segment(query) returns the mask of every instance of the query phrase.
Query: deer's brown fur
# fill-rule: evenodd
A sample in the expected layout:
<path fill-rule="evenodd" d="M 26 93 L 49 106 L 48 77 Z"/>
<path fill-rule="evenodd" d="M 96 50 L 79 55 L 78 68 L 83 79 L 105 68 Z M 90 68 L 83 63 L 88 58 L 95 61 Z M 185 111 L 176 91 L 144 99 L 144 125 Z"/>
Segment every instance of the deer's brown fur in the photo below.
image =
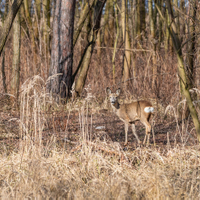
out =
<path fill-rule="evenodd" d="M 111 92 L 110 88 L 107 88 L 106 90 L 108 95 L 110 99 L 111 107 L 112 105 L 113 110 L 118 117 L 125 123 L 125 145 L 126 145 L 128 141 L 127 137 L 128 129 L 129 124 L 131 124 L 133 133 L 135 136 L 139 144 L 140 143 L 141 143 L 136 133 L 135 128 L 135 121 L 140 121 L 145 125 L 146 129 L 146 134 L 143 143 L 144 145 L 146 142 L 146 137 L 148 138 L 147 141 L 148 144 L 149 142 L 149 135 L 151 131 L 151 126 L 149 122 L 150 118 L 151 115 L 154 109 L 149 101 L 143 100 L 138 101 L 130 103 L 123 104 L 119 104 L 118 99 L 120 93 L 120 89 L 119 89 L 114 93 Z"/>

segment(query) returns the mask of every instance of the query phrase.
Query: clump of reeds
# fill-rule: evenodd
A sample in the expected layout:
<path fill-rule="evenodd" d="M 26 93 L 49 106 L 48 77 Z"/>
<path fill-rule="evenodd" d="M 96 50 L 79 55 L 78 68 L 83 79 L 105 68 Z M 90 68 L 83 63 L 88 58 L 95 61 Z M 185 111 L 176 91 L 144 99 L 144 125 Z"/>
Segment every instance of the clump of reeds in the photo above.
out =
<path fill-rule="evenodd" d="M 47 97 L 45 89 L 45 84 L 43 80 L 40 76 L 34 76 L 33 78 L 27 79 L 21 88 L 20 103 L 20 129 L 21 131 L 20 138 L 30 142 L 32 141 L 33 142 L 41 145 L 42 141 L 42 132 L 44 127 L 45 119 L 45 109 L 46 105 Z"/>
<path fill-rule="evenodd" d="M 11 198 L 22 199 L 28 198 L 41 199 L 43 198 L 48 199 L 52 198 L 56 199 L 60 198 L 71 199 L 142 199 L 140 198 L 149 199 L 198 199 L 200 194 L 200 185 L 199 181 L 200 173 L 200 152 L 198 148 L 191 148 L 189 149 L 177 147 L 162 152 L 156 149 L 139 148 L 133 152 L 123 152 L 118 145 L 112 144 L 106 144 L 101 142 L 95 143 L 86 142 L 79 145 L 70 152 L 64 152 L 59 151 L 55 148 L 50 150 L 49 156 L 30 156 L 31 150 L 25 152 L 14 153 L 8 157 L 0 155 L 0 161 L 1 184 L 0 189 L 1 197 L 5 199 Z"/>

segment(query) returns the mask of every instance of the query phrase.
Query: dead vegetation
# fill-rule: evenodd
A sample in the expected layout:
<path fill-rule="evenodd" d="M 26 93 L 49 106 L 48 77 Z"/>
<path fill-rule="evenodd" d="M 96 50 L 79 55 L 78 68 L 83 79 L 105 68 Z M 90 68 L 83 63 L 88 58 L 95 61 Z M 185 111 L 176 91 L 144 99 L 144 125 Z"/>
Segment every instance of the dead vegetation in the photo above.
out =
<path fill-rule="evenodd" d="M 71 100 L 65 105 L 56 104 L 46 93 L 46 84 L 48 77 L 51 58 L 49 54 L 42 51 L 44 45 L 42 38 L 38 39 L 35 53 L 32 48 L 33 43 L 31 40 L 28 29 L 22 20 L 22 33 L 20 67 L 20 96 L 19 100 L 10 94 L 13 75 L 12 65 L 14 52 L 13 48 L 12 29 L 5 47 L 5 58 L 0 57 L 0 63 L 5 67 L 0 76 L 1 83 L 0 90 L 0 199 L 7 199 L 200 199 L 200 150 L 191 116 L 185 117 L 186 101 L 181 94 L 181 89 L 179 84 L 178 65 L 177 59 L 170 39 L 161 33 L 161 42 L 158 49 L 154 52 L 152 40 L 150 36 L 149 16 L 147 16 L 146 36 L 141 33 L 141 39 L 134 35 L 136 24 L 129 23 L 131 36 L 131 64 L 130 77 L 127 81 L 127 90 L 123 82 L 124 52 L 124 44 L 121 31 L 115 50 L 113 48 L 114 44 L 96 44 L 90 63 L 84 90 L 80 97 L 73 102 Z M 149 100 L 155 109 L 154 116 L 150 119 L 155 136 L 155 144 L 151 134 L 149 147 L 139 146 L 130 129 L 128 133 L 128 145 L 124 147 L 124 125 L 112 111 L 106 98 L 105 88 L 109 86 L 114 90 L 121 88 L 122 92 L 119 103 L 129 103 L 135 100 Z M 182 50 L 184 59 L 187 66 L 187 55 L 194 55 L 194 88 L 189 91 L 195 95 L 194 104 L 199 116 L 200 113 L 199 106 L 199 62 L 198 49 L 199 38 L 196 43 L 196 53 L 190 52 L 189 47 L 193 31 L 189 29 L 195 20 L 184 12 L 189 12 L 189 6 L 182 14 L 181 21 L 183 43 Z M 73 63 L 73 73 L 76 71 L 87 43 L 87 34 L 85 29 L 74 48 Z M 143 141 L 145 134 L 145 128 L 137 121 L 136 128 L 139 139 Z M 111 33 L 116 28 L 111 28 L 109 35 L 114 39 L 119 33 Z M 101 36 L 105 35 L 103 30 L 110 31 L 103 24 L 101 28 Z M 117 20 L 121 14 L 116 13 L 113 19 L 118 24 Z M 76 19 L 76 24 L 80 17 L 79 10 L 77 10 Z M 42 29 L 39 24 L 37 28 L 42 36 Z M 135 20 L 130 12 L 129 21 Z M 198 33 L 198 24 L 196 19 L 196 33 Z M 167 27 L 162 26 L 165 34 Z M 49 32 L 52 38 L 52 28 Z M 156 74 L 152 71 L 156 67 Z M 40 75 L 33 77 L 33 73 Z"/>
<path fill-rule="evenodd" d="M 47 147 L 43 148 L 39 148 L 34 145 L 28 145 L 24 143 L 21 151 L 17 153 L 12 153 L 9 157 L 2 154 L 0 158 L 1 183 L 0 192 L 1 190 L 1 198 L 13 198 L 22 199 L 26 198 L 47 199 L 51 198 L 56 199 L 60 198 L 71 199 L 128 199 L 163 199 L 167 198 L 172 199 L 199 199 L 199 147 L 192 147 L 188 148 L 179 146 L 165 150 L 160 150 L 157 148 L 139 148 L 132 152 L 124 152 L 120 147 L 114 143 L 106 144 L 102 142 L 95 143 L 95 145 L 88 143 L 82 142 L 81 147 L 72 152 L 63 151 L 56 148 L 54 141 Z M 118 156 L 98 148 L 94 145 L 109 148 L 118 153 Z"/>
<path fill-rule="evenodd" d="M 57 104 L 51 100 L 45 92 L 45 83 L 39 75 L 27 80 L 22 87 L 20 107 L 20 113 L 17 117 L 17 111 L 10 112 L 10 116 L 5 112 L 1 112 L 1 124 L 4 122 L 7 132 L 18 134 L 18 138 L 14 137 L 4 138 L 1 140 L 0 169 L 0 195 L 2 199 L 100 199 L 198 199 L 200 195 L 200 151 L 193 128 L 193 126 L 190 120 L 180 123 L 177 119 L 177 111 L 175 107 L 169 106 L 166 111 L 168 123 L 164 118 L 162 123 L 155 119 L 154 129 L 156 142 L 156 146 L 153 145 L 153 140 L 151 136 L 150 147 L 140 147 L 136 146 L 136 141 L 130 131 L 128 136 L 130 141 L 127 147 L 123 146 L 124 137 L 123 124 L 110 110 L 106 104 L 98 104 L 91 90 L 87 88 L 86 98 L 74 102 L 70 102 L 65 106 Z M 136 128 L 139 132 L 139 137 L 143 138 L 145 131 L 138 123 Z M 159 110 L 159 115 L 164 115 L 164 111 Z M 19 127 L 15 131 L 12 126 Z"/>

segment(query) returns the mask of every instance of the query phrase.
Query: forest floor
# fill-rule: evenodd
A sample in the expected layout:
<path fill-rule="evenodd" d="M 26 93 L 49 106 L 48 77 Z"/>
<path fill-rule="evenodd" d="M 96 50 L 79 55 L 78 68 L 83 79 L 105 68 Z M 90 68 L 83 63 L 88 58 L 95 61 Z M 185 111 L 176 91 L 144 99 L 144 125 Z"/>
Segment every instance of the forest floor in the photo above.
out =
<path fill-rule="evenodd" d="M 151 134 L 149 146 L 138 146 L 136 139 L 133 135 L 130 127 L 128 133 L 128 145 L 124 146 L 125 137 L 124 130 L 124 124 L 110 109 L 106 109 L 102 106 L 97 107 L 93 104 L 90 105 L 85 101 L 72 107 L 71 105 L 50 107 L 50 109 L 40 110 L 35 112 L 34 107 L 29 106 L 31 112 L 28 114 L 27 121 L 25 116 L 22 116 L 23 108 L 20 112 L 12 106 L 2 103 L 0 110 L 0 198 L 3 199 L 167 199 L 198 199 L 200 195 L 199 191 L 200 185 L 199 179 L 200 175 L 200 150 L 196 138 L 194 129 L 191 120 L 187 121 L 177 122 L 176 118 L 172 116 L 165 117 L 159 113 L 155 113 L 151 120 L 153 127 L 153 131 L 155 138 L 155 146 L 154 143 L 153 134 Z M 136 131 L 141 141 L 143 140 L 145 132 L 145 127 L 140 122 L 136 122 Z M 27 128 L 22 134 L 20 124 Z M 43 122 L 42 129 L 39 127 Z"/>
<path fill-rule="evenodd" d="M 124 146 L 125 137 L 124 124 L 118 117 L 109 110 L 103 109 L 95 113 L 88 111 L 87 115 L 83 114 L 83 115 L 78 111 L 65 112 L 59 111 L 47 114 L 46 123 L 42 135 L 42 139 L 45 145 L 53 135 L 56 139 L 57 145 L 63 146 L 64 143 L 67 143 L 66 148 L 71 149 L 83 138 L 83 132 L 85 132 L 85 137 L 91 141 L 98 139 L 101 141 L 112 142 L 118 142 L 124 150 L 134 151 L 138 146 L 136 138 L 132 133 L 131 125 L 129 126 L 128 135 L 128 145 Z M 151 118 L 151 124 L 153 124 L 153 132 L 154 134 L 156 147 L 165 149 L 169 145 L 172 147 L 181 144 L 188 146 L 197 144 L 196 136 L 192 132 L 190 134 L 189 130 L 192 130 L 193 124 L 190 119 L 190 122 L 177 122 L 175 118 L 167 119 L 161 119 L 161 117 L 153 115 Z M 15 110 L 11 110 L 8 106 L 4 106 L 0 113 L 0 149 L 4 151 L 6 149 L 8 152 L 13 150 L 17 151 L 20 139 L 20 130 L 19 125 L 20 119 L 19 112 Z M 145 127 L 139 120 L 136 124 L 136 132 L 142 142 L 145 135 Z M 153 134 L 151 132 L 150 139 L 150 146 L 154 146 Z M 183 135 L 183 128 L 189 134 Z"/>

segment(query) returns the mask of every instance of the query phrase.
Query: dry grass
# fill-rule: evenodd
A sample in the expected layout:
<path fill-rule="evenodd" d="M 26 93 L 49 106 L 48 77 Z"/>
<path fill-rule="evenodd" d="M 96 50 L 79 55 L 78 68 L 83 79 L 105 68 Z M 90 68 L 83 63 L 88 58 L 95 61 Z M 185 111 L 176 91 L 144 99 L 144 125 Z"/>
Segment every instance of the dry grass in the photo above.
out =
<path fill-rule="evenodd" d="M 145 148 L 139 148 L 132 152 L 124 152 L 118 148 L 120 146 L 113 144 L 107 144 L 99 142 L 92 144 L 82 142 L 73 152 L 61 151 L 55 147 L 54 142 L 48 147 L 38 147 L 35 145 L 28 145 L 22 142 L 23 149 L 17 153 L 12 153 L 9 157 L 1 153 L 0 160 L 0 166 L 1 182 L 0 191 L 2 199 L 23 199 L 27 198 L 34 199 L 56 199 L 60 198 L 75 199 L 165 199 L 199 199 L 200 195 L 200 166 L 199 159 L 200 153 L 199 148 L 184 148 L 178 147 L 161 152 L 159 149 Z M 94 147 L 94 144 L 101 146 L 105 150 Z M 108 151 L 112 148 L 112 152 Z M 111 153 L 116 151 L 116 154 Z"/>
<path fill-rule="evenodd" d="M 45 82 L 37 76 L 25 82 L 22 88 L 21 97 L 20 120 L 22 141 L 21 139 L 19 150 L 8 154 L 6 150 L 1 152 L 0 157 L 0 195 L 1 199 L 200 199 L 200 150 L 199 146 L 195 146 L 189 147 L 182 143 L 172 148 L 169 144 L 166 148 L 152 147 L 139 147 L 132 151 L 124 151 L 119 143 L 106 140 L 101 141 L 98 137 L 91 142 L 91 131 L 87 116 L 91 107 L 95 106 L 89 101 L 95 98 L 90 95 L 85 99 L 73 105 L 69 103 L 65 108 L 69 114 L 73 108 L 79 112 L 80 129 L 81 131 L 80 138 L 70 150 L 67 150 L 70 145 L 67 141 L 61 149 L 57 144 L 57 138 L 53 134 L 47 143 L 43 144 L 43 130 L 46 119 L 45 111 L 49 102 L 53 107 L 53 109 L 59 109 L 59 106 L 50 101 L 45 93 Z"/>

